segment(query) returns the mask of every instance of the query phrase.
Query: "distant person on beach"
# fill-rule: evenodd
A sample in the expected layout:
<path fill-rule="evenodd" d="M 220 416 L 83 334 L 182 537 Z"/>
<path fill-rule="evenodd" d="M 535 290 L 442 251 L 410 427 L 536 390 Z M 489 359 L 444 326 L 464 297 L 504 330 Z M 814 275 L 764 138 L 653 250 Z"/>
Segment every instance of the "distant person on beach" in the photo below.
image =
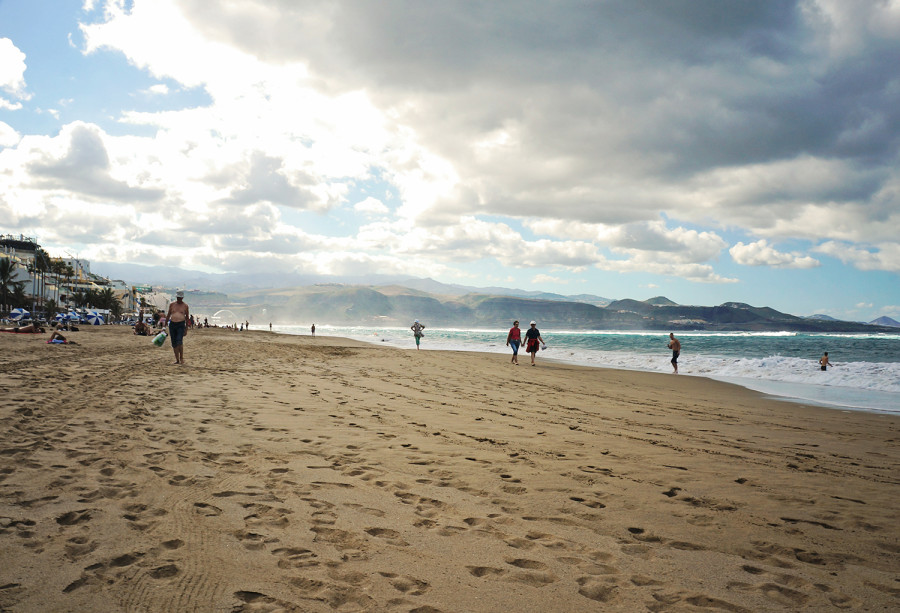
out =
<path fill-rule="evenodd" d="M 149 326 L 143 321 L 137 321 L 134 326 L 134 330 L 133 334 L 138 335 L 144 336 L 148 336 L 150 332 Z"/>
<path fill-rule="evenodd" d="M 2 328 L 2 331 L 6 332 L 19 333 L 42 333 L 46 330 L 35 323 L 31 323 L 26 325 L 14 327 L 10 327 Z"/>
<path fill-rule="evenodd" d="M 513 352 L 511 363 L 518 365 L 518 361 L 517 357 L 519 348 L 521 344 L 521 332 L 519 328 L 519 321 L 514 321 L 513 326 L 509 331 L 506 343 L 506 345 L 511 347 Z"/>
<path fill-rule="evenodd" d="M 831 364 L 828 356 L 828 352 L 824 352 L 823 356 L 819 361 L 820 367 L 822 371 L 826 371 L 828 366 L 835 366 Z"/>
<path fill-rule="evenodd" d="M 311 334 L 314 338 L 315 334 L 316 328 L 315 324 L 312 324 L 311 329 Z"/>
<path fill-rule="evenodd" d="M 535 321 L 530 321 L 530 329 L 526 331 L 525 335 L 526 337 L 526 352 L 531 353 L 531 365 L 535 367 L 535 356 L 540 347 L 544 342 L 537 327 Z"/>
<path fill-rule="evenodd" d="M 674 369 L 674 373 L 677 374 L 678 372 L 678 366 L 677 361 L 680 354 L 681 345 L 679 340 L 671 332 L 669 336 L 670 340 L 667 347 L 673 351 L 672 356 L 671 363 Z"/>
<path fill-rule="evenodd" d="M 423 329 L 424 331 L 425 326 L 420 323 L 417 318 L 414 323 L 411 327 L 411 329 L 414 333 L 414 335 L 417 351 L 420 347 L 420 339 L 424 334 Z"/>
<path fill-rule="evenodd" d="M 50 343 L 55 342 L 68 343 L 66 337 L 59 332 L 61 326 L 57 324 L 56 329 L 52 332 L 50 337 L 47 342 Z"/>
<path fill-rule="evenodd" d="M 272 324 L 270 321 L 269 326 L 270 333 L 272 330 Z"/>
<path fill-rule="evenodd" d="M 166 317 L 169 328 L 169 333 L 175 357 L 176 364 L 184 364 L 183 351 L 183 341 L 186 334 L 186 322 L 189 317 L 189 307 L 183 300 L 184 293 L 181 289 L 176 292 L 176 302 L 170 303 Z"/>

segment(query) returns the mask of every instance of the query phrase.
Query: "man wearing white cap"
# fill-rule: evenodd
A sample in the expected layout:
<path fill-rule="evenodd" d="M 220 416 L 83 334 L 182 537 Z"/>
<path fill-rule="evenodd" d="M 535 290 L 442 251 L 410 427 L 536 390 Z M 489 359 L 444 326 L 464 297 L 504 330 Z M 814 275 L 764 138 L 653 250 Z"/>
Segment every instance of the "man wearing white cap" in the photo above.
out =
<path fill-rule="evenodd" d="M 526 331 L 525 335 L 526 337 L 526 351 L 531 354 L 531 365 L 535 367 L 535 356 L 540 347 L 544 342 L 540 335 L 539 331 L 536 327 L 536 321 L 530 321 L 530 329 Z"/>
<path fill-rule="evenodd" d="M 420 323 L 417 318 L 414 323 L 411 327 L 411 329 L 414 333 L 417 350 L 419 349 L 420 341 L 421 337 L 424 335 L 423 331 L 425 326 Z"/>
<path fill-rule="evenodd" d="M 176 293 L 176 301 L 169 305 L 166 317 L 168 322 L 169 330 L 169 334 L 175 356 L 176 364 L 183 364 L 183 340 L 186 334 L 186 323 L 189 316 L 189 306 L 183 301 L 184 291 L 179 289 Z"/>

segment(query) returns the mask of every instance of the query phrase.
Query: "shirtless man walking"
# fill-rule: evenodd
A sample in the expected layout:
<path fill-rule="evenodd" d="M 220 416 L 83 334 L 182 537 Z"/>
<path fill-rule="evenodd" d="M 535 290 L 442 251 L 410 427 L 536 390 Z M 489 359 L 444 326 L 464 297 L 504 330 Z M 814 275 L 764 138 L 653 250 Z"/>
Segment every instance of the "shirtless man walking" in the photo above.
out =
<path fill-rule="evenodd" d="M 678 366 L 677 361 L 680 354 L 681 345 L 679 340 L 675 338 L 673 333 L 669 334 L 670 341 L 667 346 L 672 350 L 673 354 L 671 362 L 674 368 L 674 373 L 677 374 L 678 372 Z"/>
<path fill-rule="evenodd" d="M 183 302 L 184 293 L 181 289 L 176 292 L 176 302 L 170 303 L 166 317 L 169 328 L 169 333 L 175 357 L 176 364 L 184 364 L 183 353 L 183 341 L 186 334 L 186 323 L 189 316 L 189 308 L 187 304 Z"/>

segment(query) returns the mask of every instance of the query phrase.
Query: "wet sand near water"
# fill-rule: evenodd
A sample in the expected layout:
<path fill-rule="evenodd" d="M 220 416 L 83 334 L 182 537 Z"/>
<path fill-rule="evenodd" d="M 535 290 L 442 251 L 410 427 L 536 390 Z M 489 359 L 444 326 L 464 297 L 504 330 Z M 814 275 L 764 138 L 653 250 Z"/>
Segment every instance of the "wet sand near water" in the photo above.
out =
<path fill-rule="evenodd" d="M 184 366 L 173 365 L 173 352 L 119 327 L 104 326 L 73 333 L 77 346 L 46 345 L 42 337 L 0 336 L 0 611 L 323 611 L 469 612 L 900 610 L 899 418 L 778 402 L 741 388 L 701 378 L 575 367 L 540 360 L 537 367 L 511 365 L 504 354 L 423 351 L 393 349 L 336 338 L 204 329 L 187 334 Z"/>

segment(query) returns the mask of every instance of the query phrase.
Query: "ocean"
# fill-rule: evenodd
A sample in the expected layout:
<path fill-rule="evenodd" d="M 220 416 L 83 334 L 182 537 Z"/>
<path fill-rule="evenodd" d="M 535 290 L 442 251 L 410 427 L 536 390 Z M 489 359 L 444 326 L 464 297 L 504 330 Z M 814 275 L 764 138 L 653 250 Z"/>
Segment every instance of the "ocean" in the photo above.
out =
<path fill-rule="evenodd" d="M 782 399 L 843 409 L 900 414 L 900 335 L 864 334 L 833 334 L 778 332 L 676 332 L 682 346 L 678 376 L 701 376 L 736 384 Z M 575 331 L 545 329 L 540 332 L 548 348 L 538 353 L 538 360 L 551 360 L 581 365 L 666 373 L 672 372 L 667 332 Z M 421 346 L 423 350 L 466 350 L 512 355 L 505 345 L 507 330 L 468 330 L 448 328 L 426 328 Z M 317 325 L 317 336 L 338 336 L 401 348 L 415 348 L 412 332 L 408 328 L 374 327 L 349 327 Z M 309 326 L 273 325 L 273 332 L 309 335 Z M 826 350 L 834 367 L 824 372 L 819 369 L 818 360 Z"/>

